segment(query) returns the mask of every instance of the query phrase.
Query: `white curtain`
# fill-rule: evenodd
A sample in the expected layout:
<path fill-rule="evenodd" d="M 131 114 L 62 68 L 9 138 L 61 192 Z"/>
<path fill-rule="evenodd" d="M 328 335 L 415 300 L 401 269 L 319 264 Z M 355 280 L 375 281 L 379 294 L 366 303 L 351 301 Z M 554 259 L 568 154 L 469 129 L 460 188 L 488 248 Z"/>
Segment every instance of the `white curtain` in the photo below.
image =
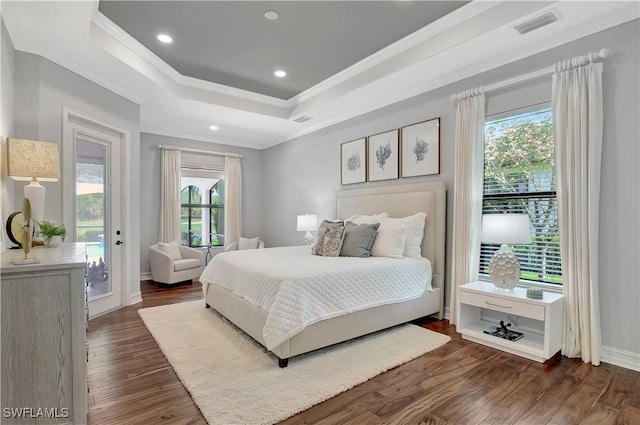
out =
<path fill-rule="evenodd" d="M 180 189 L 181 152 L 178 149 L 172 150 L 164 148 L 161 151 L 162 158 L 161 171 L 161 196 L 159 242 L 170 242 L 175 241 L 180 242 L 181 238 L 180 223 L 180 209 L 181 205 L 180 194 Z"/>
<path fill-rule="evenodd" d="M 478 279 L 481 228 L 482 220 L 482 200 L 484 153 L 484 132 L 485 98 L 482 89 L 475 89 L 457 95 L 457 108 L 455 142 L 455 171 L 454 196 L 452 264 L 452 279 L 450 310 L 450 323 L 455 324 L 457 320 L 457 290 L 458 286 Z"/>
<path fill-rule="evenodd" d="M 601 340 L 598 271 L 598 261 L 599 198 L 603 124 L 602 87 L 602 63 L 593 63 L 593 55 L 564 61 L 554 66 L 552 94 L 553 110 L 553 125 L 556 148 L 556 166 L 559 231 L 563 277 L 564 305 L 564 321 L 562 354 L 571 357 L 581 357 L 583 361 L 598 365 L 601 358 Z"/>
<path fill-rule="evenodd" d="M 225 244 L 227 245 L 238 240 L 242 234 L 242 189 L 241 166 L 241 162 L 240 158 L 227 156 L 225 159 L 225 205 L 224 209 L 225 225 Z"/>

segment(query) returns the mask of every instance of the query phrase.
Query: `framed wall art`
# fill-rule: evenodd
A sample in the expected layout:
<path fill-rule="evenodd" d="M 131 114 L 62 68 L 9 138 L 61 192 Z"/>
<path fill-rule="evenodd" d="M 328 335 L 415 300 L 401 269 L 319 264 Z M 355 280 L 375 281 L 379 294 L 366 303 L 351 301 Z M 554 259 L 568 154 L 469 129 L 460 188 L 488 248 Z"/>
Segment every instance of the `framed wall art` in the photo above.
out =
<path fill-rule="evenodd" d="M 375 181 L 393 179 L 397 179 L 399 175 L 399 132 L 397 129 L 374 135 L 368 137 L 368 181 Z"/>
<path fill-rule="evenodd" d="M 402 128 L 401 130 L 402 152 L 401 156 L 402 172 L 402 177 L 408 177 L 440 174 L 440 117 L 430 120 L 410 125 Z"/>
<path fill-rule="evenodd" d="M 362 183 L 366 181 L 366 138 L 362 138 L 348 142 L 341 143 L 341 184 L 344 185 L 358 183 Z"/>

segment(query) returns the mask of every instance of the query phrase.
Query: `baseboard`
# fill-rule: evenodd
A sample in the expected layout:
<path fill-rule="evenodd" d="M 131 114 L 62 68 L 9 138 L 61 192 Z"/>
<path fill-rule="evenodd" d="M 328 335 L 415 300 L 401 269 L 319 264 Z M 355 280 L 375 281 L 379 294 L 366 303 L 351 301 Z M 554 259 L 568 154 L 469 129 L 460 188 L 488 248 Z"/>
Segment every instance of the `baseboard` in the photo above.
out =
<path fill-rule="evenodd" d="M 141 273 L 140 276 L 140 281 L 152 280 L 152 277 L 150 272 L 145 272 L 147 273 Z"/>
<path fill-rule="evenodd" d="M 449 320 L 450 318 L 450 307 L 446 306 L 444 308 L 444 316 L 443 314 L 444 319 Z"/>
<path fill-rule="evenodd" d="M 640 372 L 640 354 L 609 347 L 602 346 L 601 361 L 606 363 Z"/>
<path fill-rule="evenodd" d="M 132 305 L 137 303 L 142 302 L 141 292 L 139 291 L 130 295 L 129 305 Z"/>

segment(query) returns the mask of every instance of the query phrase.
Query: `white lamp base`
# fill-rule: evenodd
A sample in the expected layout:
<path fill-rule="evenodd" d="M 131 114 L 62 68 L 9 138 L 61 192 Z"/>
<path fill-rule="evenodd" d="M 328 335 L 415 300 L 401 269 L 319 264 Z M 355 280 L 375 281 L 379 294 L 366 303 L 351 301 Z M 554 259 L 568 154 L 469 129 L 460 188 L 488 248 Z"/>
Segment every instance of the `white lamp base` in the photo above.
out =
<path fill-rule="evenodd" d="M 312 245 L 314 242 L 314 238 L 310 231 L 307 231 L 304 237 L 303 236 L 303 241 L 304 245 Z"/>
<path fill-rule="evenodd" d="M 493 283 L 497 288 L 504 289 L 512 289 L 517 286 L 520 279 L 520 265 L 517 258 L 505 243 L 501 247 L 493 256 L 489 266 L 489 272 Z"/>
<path fill-rule="evenodd" d="M 28 185 L 24 186 L 24 194 L 25 198 L 29 199 L 31 205 L 32 219 L 37 222 L 42 222 L 44 214 L 45 198 L 46 189 L 35 179 L 30 181 Z"/>

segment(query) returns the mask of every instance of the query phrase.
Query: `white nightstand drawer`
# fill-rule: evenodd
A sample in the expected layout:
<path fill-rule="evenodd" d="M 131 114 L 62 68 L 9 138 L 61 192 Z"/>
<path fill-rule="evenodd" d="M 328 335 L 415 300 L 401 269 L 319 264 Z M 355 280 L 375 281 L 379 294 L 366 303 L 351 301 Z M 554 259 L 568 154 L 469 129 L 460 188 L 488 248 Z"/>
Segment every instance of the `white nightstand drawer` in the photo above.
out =
<path fill-rule="evenodd" d="M 541 320 L 545 320 L 545 307 L 541 305 L 537 305 L 519 301 L 474 293 L 465 291 L 460 291 L 460 302 L 466 304 L 486 308 L 493 310 L 525 317 Z"/>

